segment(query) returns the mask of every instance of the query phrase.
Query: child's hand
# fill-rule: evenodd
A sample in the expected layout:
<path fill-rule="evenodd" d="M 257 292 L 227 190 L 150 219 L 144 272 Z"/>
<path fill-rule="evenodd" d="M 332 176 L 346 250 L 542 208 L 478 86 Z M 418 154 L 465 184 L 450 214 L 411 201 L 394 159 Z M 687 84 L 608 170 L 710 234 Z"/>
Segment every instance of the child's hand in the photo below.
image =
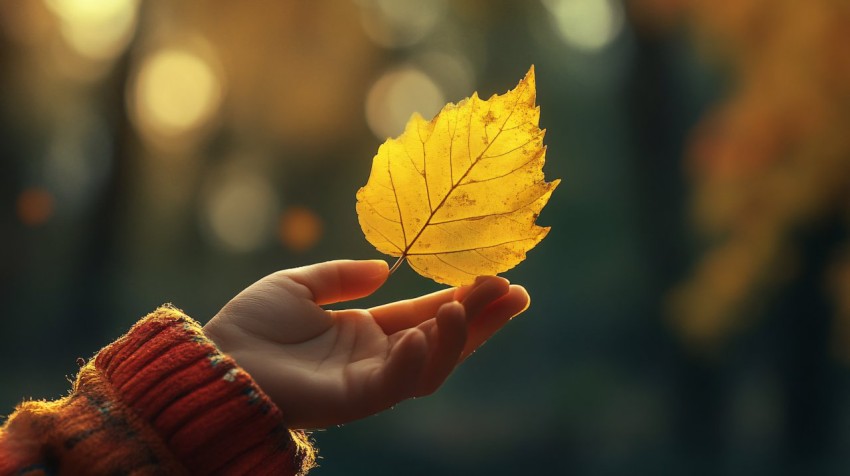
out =
<path fill-rule="evenodd" d="M 327 311 L 318 306 L 359 298 L 370 294 L 382 285 L 388 276 L 387 264 L 382 261 L 331 261 L 310 266 L 276 272 L 249 286 L 227 304 L 204 328 L 207 335 L 249 373 L 279 407 L 291 428 L 317 428 L 340 424 L 376 413 L 408 398 L 430 394 L 438 388 L 457 365 L 509 320 L 528 306 L 529 298 L 525 290 L 497 277 L 480 278 L 471 286 L 441 291 L 414 299 L 396 302 L 366 310 Z"/>

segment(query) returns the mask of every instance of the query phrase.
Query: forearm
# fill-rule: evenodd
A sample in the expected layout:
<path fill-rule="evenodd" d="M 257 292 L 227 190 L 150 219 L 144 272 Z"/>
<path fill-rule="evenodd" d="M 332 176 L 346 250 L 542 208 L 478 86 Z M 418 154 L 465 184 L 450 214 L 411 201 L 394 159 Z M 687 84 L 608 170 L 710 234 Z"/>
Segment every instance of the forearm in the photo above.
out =
<path fill-rule="evenodd" d="M 143 319 L 126 335 L 104 349 L 81 369 L 70 395 L 54 402 L 35 401 L 22 403 L 0 430 L 0 474 L 16 473 L 28 467 L 69 474 L 131 472 L 135 474 L 204 474 L 224 472 L 228 474 L 256 474 L 259 465 L 265 473 L 296 474 L 313 466 L 314 453 L 303 433 L 285 429 L 280 412 L 254 383 L 252 379 L 205 337 L 198 324 L 173 308 L 163 307 Z"/>

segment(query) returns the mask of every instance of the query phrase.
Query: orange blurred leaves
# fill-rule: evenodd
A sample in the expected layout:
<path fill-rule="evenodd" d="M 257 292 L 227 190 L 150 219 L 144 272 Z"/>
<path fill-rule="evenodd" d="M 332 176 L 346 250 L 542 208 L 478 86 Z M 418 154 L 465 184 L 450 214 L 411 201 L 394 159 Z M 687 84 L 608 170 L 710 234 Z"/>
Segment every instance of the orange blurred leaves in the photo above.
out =
<path fill-rule="evenodd" d="M 16 206 L 17 216 L 22 223 L 28 226 L 36 226 L 41 225 L 48 221 L 53 214 L 54 210 L 54 197 L 50 192 L 42 188 L 34 187 L 26 189 L 19 194 L 17 199 Z"/>
<path fill-rule="evenodd" d="M 692 214 L 696 227 L 710 244 L 690 275 L 671 295 L 671 317 L 682 334 L 708 348 L 717 346 L 743 325 L 733 321 L 744 318 L 743 310 L 770 295 L 771 290 L 793 278 L 793 266 L 787 266 L 795 254 L 793 231 L 822 219 L 838 207 L 848 208 L 846 191 L 850 186 L 850 64 L 846 59 L 850 36 L 850 3 L 837 1 L 800 2 L 793 0 L 701 0 L 683 1 L 641 0 L 635 7 L 643 17 L 657 16 L 689 21 L 702 49 L 730 64 L 733 87 L 725 100 L 718 104 L 692 133 L 686 164 L 693 184 Z"/>
<path fill-rule="evenodd" d="M 308 208 L 301 206 L 290 206 L 281 215 L 279 223 L 278 234 L 280 240 L 283 245 L 290 250 L 297 253 L 301 253 L 313 248 L 321 238 L 323 233 L 323 221 L 315 212 Z"/>

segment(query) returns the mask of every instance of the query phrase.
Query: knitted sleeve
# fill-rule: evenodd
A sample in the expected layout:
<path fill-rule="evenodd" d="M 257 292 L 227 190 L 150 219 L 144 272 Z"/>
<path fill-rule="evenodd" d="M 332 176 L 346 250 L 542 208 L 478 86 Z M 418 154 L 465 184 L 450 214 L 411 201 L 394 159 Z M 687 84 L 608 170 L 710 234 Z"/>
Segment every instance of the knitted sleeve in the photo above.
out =
<path fill-rule="evenodd" d="M 29 401 L 21 403 L 0 429 L 0 474 L 131 474 L 135 475 L 172 474 L 303 474 L 314 465 L 315 454 L 305 433 L 285 428 L 280 411 L 233 360 L 219 351 L 205 336 L 200 325 L 173 307 L 164 306 L 142 319 L 125 335 L 102 350 L 80 369 L 69 395 L 56 401 Z"/>

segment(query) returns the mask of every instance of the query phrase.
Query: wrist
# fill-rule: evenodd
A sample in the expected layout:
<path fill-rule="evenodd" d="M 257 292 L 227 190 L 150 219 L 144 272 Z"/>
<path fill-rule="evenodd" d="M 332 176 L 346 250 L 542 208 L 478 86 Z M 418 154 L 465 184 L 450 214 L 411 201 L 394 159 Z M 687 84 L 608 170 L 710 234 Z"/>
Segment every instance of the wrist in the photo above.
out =
<path fill-rule="evenodd" d="M 158 434 L 185 466 L 194 470 L 249 467 L 258 457 L 296 470 L 311 463 L 313 456 L 304 433 L 287 431 L 280 411 L 242 368 L 230 357 L 220 351 L 218 331 L 206 332 L 198 323 L 174 308 L 162 307 L 142 320 L 125 336 L 99 353 L 94 364 L 115 390 L 123 404 L 129 407 Z"/>

